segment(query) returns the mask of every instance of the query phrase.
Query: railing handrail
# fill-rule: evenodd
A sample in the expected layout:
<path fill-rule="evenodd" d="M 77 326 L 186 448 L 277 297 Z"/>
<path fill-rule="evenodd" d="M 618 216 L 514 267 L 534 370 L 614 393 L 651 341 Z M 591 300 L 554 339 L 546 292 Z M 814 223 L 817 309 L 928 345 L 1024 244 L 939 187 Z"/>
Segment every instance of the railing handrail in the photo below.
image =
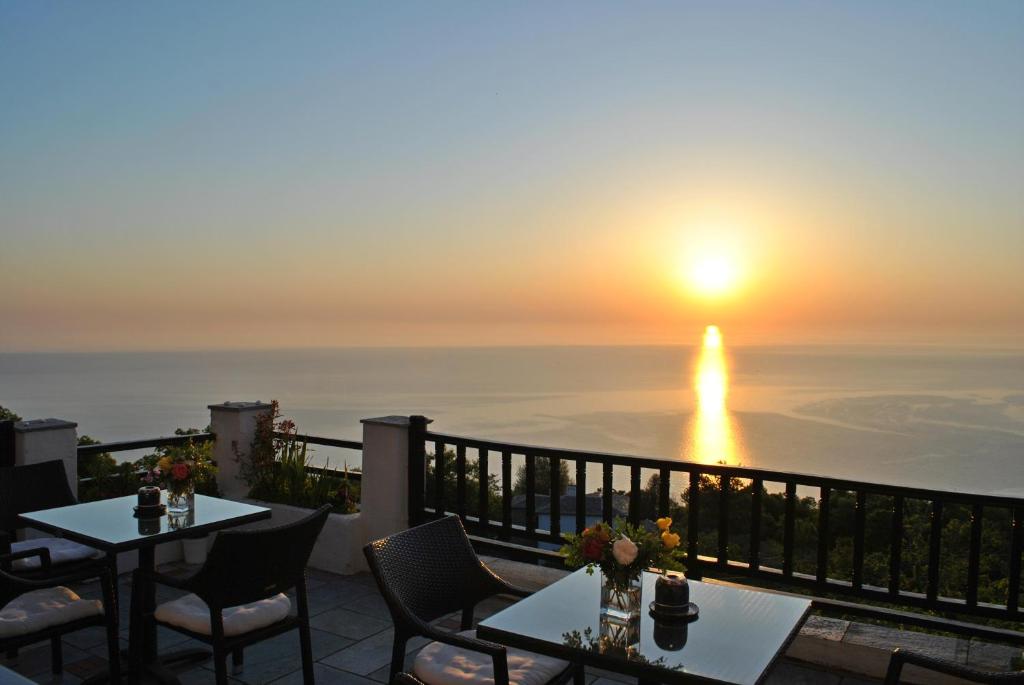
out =
<path fill-rule="evenodd" d="M 335 447 L 347 449 L 359 450 L 363 450 L 363 443 L 359 441 L 324 437 L 298 433 L 290 433 L 275 431 L 274 437 L 283 439 L 288 438 L 310 444 Z"/>
<path fill-rule="evenodd" d="M 666 467 L 671 471 L 702 474 L 783 483 L 791 482 L 809 487 L 827 487 L 833 490 L 862 491 L 872 494 L 901 495 L 906 498 L 930 500 L 935 499 L 956 503 L 981 501 L 984 505 L 1004 507 L 1024 507 L 1024 498 L 959 491 L 947 491 L 925 488 L 851 480 L 798 472 L 780 471 L 735 465 L 715 464 L 592 451 L 521 444 L 427 431 L 425 435 L 426 442 L 441 442 L 497 452 L 510 452 L 514 454 L 530 454 L 536 457 L 563 459 L 570 461 L 582 459 L 590 463 L 629 466 L 658 470 Z"/>
<path fill-rule="evenodd" d="M 211 441 L 215 439 L 215 435 L 209 432 L 169 436 L 134 440 L 118 441 L 77 446 L 77 452 L 79 456 L 83 456 L 136 450 L 154 447 L 171 446 L 177 446 L 191 443 L 202 443 Z"/>

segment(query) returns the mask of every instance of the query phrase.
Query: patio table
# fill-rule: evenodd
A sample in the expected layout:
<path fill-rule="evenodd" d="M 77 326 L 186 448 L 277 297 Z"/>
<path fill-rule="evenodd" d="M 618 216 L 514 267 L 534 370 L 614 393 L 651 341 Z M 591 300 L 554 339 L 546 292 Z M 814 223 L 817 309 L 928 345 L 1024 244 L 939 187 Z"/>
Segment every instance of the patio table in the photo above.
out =
<path fill-rule="evenodd" d="M 159 544 L 271 518 L 271 509 L 225 499 L 196 495 L 193 512 L 186 514 L 173 515 L 166 513 L 158 517 L 142 519 L 134 517 L 135 495 L 121 497 L 26 513 L 19 516 L 26 526 L 54 533 L 104 552 L 116 576 L 116 554 L 137 549 L 139 569 L 155 571 L 155 547 Z M 156 650 L 156 625 L 150 620 L 143 631 L 130 631 L 130 650 L 142 649 L 144 664 L 161 680 L 175 681 L 160 670 Z M 156 591 L 153 583 L 147 581 L 138 591 L 144 614 L 151 615 L 156 603 Z M 170 657 L 176 660 L 208 655 L 207 651 L 192 650 Z M 164 503 L 167 497 L 164 491 L 161 496 Z"/>
<path fill-rule="evenodd" d="M 810 600 L 690 580 L 690 600 L 699 606 L 699 618 L 689 623 L 657 623 L 647 609 L 653 599 L 656 574 L 643 573 L 640 620 L 631 631 L 621 630 L 600 621 L 600 597 L 601 575 L 597 569 L 591 576 L 583 568 L 480 622 L 477 631 L 478 638 L 632 676 L 643 682 L 678 683 L 729 683 L 737 685 L 754 685 L 762 681 L 774 662 L 795 636 L 810 610 Z"/>

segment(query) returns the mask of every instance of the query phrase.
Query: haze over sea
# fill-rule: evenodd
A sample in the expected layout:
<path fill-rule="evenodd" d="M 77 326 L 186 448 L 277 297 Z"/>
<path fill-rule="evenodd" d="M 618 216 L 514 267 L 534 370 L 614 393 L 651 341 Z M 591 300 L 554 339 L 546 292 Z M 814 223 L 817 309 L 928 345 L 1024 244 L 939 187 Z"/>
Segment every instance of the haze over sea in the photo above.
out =
<path fill-rule="evenodd" d="M 206 427 L 209 404 L 228 400 L 279 399 L 285 415 L 295 419 L 301 432 L 330 437 L 360 438 L 360 419 L 379 415 L 424 413 L 438 431 L 526 443 L 667 458 L 717 461 L 871 481 L 1024 496 L 1024 350 L 1011 348 L 836 346 L 735 347 L 726 349 L 718 368 L 709 367 L 707 338 L 701 346 L 620 347 L 410 348 L 196 352 L 0 354 L 0 403 L 27 418 L 54 417 L 77 421 L 80 433 L 106 441 L 167 435 L 178 427 Z M 359 453 L 323 449 L 316 459 L 358 466 Z"/>

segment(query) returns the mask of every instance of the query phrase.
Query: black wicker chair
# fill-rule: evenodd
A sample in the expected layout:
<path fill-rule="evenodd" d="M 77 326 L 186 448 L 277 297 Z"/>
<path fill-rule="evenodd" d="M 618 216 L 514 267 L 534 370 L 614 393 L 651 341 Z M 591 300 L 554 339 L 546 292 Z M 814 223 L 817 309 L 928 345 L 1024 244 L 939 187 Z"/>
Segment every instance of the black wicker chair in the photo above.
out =
<path fill-rule="evenodd" d="M 244 647 L 297 628 L 300 636 L 304 681 L 308 685 L 314 684 L 313 664 L 305 574 L 305 567 L 317 538 L 331 510 L 330 505 L 325 505 L 305 518 L 279 527 L 219 533 L 203 566 L 191 576 L 182 578 L 136 570 L 133 585 L 132 610 L 132 631 L 143 631 L 145 623 L 154 620 L 159 624 L 182 633 L 212 646 L 218 685 L 228 683 L 226 657 L 230 652 L 236 670 L 242 667 Z M 142 616 L 140 590 L 146 582 L 155 582 L 191 593 L 182 598 L 159 605 L 153 615 Z M 257 620 L 249 626 L 231 625 L 236 615 L 230 610 L 244 606 L 251 613 L 264 612 L 264 621 Z M 293 588 L 296 594 L 297 614 L 290 613 L 290 603 L 280 597 Z M 142 672 L 142 650 L 134 649 L 132 656 L 134 673 Z M 201 613 L 181 613 L 198 608 Z"/>
<path fill-rule="evenodd" d="M 909 664 L 932 671 L 964 679 L 972 682 L 989 684 L 1024 683 L 1024 672 L 1017 671 L 1001 672 L 988 672 L 898 648 L 896 648 L 891 656 L 885 680 L 885 685 L 898 685 L 904 665 Z"/>
<path fill-rule="evenodd" d="M 25 526 L 18 518 L 23 513 L 72 505 L 77 503 L 77 499 L 69 486 L 63 460 L 54 460 L 28 465 L 0 467 L 0 555 L 43 547 L 50 550 L 51 570 L 45 573 L 31 557 L 14 566 L 13 571 L 32 577 L 44 577 L 50 573 L 74 573 L 81 569 L 95 566 L 101 554 L 89 547 L 60 538 L 42 537 L 17 542 L 17 531 Z M 63 561 L 59 558 L 66 555 L 71 556 L 71 560 Z M 32 563 L 30 568 L 25 562 Z"/>
<path fill-rule="evenodd" d="M 53 575 L 43 578 L 30 578 L 9 572 L 11 563 L 19 559 L 37 557 L 43 570 L 51 572 L 48 549 L 41 548 L 0 555 L 0 613 L 7 614 L 0 627 L 0 648 L 16 654 L 18 648 L 46 640 L 51 642 L 51 667 L 54 674 L 60 674 L 63 669 L 61 637 L 65 634 L 92 626 L 104 626 L 106 630 L 110 683 L 120 682 L 120 657 L 118 635 L 118 613 L 115 597 L 116 578 L 108 567 L 101 566 L 58 576 Z M 93 601 L 80 599 L 64 585 L 99 578 L 103 597 L 100 608 Z"/>
<path fill-rule="evenodd" d="M 407 641 L 414 636 L 424 636 L 438 643 L 485 655 L 491 658 L 495 685 L 509 685 L 508 649 L 501 645 L 479 639 L 466 633 L 454 634 L 436 628 L 430 624 L 445 615 L 461 612 L 461 629 L 466 632 L 472 628 L 474 608 L 482 600 L 500 594 L 527 596 L 529 592 L 511 585 L 492 572 L 477 556 L 459 518 L 450 516 L 397 533 L 364 546 L 364 553 L 392 617 L 395 631 L 390 674 L 392 681 L 403 671 Z M 583 681 L 583 668 L 566 663 L 565 668 L 549 679 L 549 683 L 562 683 L 572 678 L 580 685 Z M 421 672 L 415 676 L 433 685 Z"/>

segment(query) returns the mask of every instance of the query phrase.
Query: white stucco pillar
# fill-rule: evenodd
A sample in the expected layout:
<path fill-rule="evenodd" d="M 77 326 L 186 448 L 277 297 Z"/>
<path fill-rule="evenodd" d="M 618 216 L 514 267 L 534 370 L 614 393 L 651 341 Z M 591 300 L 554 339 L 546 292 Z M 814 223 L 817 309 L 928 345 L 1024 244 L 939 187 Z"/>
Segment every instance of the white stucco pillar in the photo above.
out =
<path fill-rule="evenodd" d="M 270 403 L 256 402 L 227 402 L 208 406 L 211 413 L 211 430 L 216 436 L 213 453 L 213 457 L 218 466 L 217 482 L 222 496 L 236 499 L 245 497 L 248 492 L 248 485 L 240 478 L 240 460 L 247 458 L 253 441 L 257 418 L 272 411 Z"/>
<path fill-rule="evenodd" d="M 15 465 L 33 464 L 58 459 L 63 461 L 71 491 L 77 495 L 78 490 L 77 443 L 77 424 L 73 422 L 50 418 L 17 422 L 14 426 L 15 438 Z"/>
<path fill-rule="evenodd" d="M 362 480 L 360 510 L 367 542 L 377 539 L 407 528 L 409 520 L 409 500 L 408 493 L 409 471 L 409 442 L 410 418 L 405 416 L 389 416 L 362 420 L 363 430 Z"/>

